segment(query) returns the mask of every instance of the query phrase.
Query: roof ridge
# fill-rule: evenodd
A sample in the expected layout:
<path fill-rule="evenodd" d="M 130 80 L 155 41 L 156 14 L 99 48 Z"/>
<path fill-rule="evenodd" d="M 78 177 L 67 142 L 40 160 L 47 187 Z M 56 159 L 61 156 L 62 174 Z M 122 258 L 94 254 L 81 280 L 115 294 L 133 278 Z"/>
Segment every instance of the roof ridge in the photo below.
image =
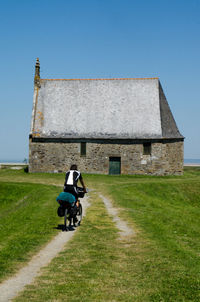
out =
<path fill-rule="evenodd" d="M 52 81 L 70 81 L 85 80 L 95 80 L 93 81 L 98 80 L 147 80 L 160 79 L 157 77 L 151 77 L 149 78 L 89 78 L 85 79 L 87 78 L 84 78 L 80 79 L 82 78 L 64 79 L 41 79 L 39 80 Z"/>

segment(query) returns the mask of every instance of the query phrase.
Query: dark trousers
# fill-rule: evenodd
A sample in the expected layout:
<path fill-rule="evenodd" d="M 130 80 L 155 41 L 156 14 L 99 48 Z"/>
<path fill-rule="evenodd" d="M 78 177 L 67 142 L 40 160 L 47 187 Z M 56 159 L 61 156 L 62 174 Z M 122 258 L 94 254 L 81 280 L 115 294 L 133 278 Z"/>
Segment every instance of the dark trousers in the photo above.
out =
<path fill-rule="evenodd" d="M 77 201 L 78 197 L 77 188 L 75 186 L 69 185 L 64 185 L 64 192 L 67 192 L 73 194 Z"/>

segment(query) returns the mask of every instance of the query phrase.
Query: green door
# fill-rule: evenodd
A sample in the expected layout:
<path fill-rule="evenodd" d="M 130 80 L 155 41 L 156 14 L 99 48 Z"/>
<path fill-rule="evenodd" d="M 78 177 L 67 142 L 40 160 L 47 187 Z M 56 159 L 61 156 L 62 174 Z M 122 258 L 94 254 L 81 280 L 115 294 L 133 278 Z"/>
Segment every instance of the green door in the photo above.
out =
<path fill-rule="evenodd" d="M 121 173 L 121 158 L 119 157 L 110 157 L 109 160 L 109 174 L 116 175 L 122 174 Z"/>

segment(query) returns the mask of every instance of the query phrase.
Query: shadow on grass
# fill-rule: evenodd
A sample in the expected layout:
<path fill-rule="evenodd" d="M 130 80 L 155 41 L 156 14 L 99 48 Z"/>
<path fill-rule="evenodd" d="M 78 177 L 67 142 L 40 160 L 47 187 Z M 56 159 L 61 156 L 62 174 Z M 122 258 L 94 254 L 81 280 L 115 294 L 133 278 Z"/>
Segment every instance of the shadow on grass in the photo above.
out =
<path fill-rule="evenodd" d="M 67 227 L 67 230 L 66 229 L 64 225 L 62 224 L 58 224 L 58 226 L 53 228 L 54 229 L 65 231 L 71 231 L 75 231 L 75 227 L 71 226 L 72 227 Z"/>

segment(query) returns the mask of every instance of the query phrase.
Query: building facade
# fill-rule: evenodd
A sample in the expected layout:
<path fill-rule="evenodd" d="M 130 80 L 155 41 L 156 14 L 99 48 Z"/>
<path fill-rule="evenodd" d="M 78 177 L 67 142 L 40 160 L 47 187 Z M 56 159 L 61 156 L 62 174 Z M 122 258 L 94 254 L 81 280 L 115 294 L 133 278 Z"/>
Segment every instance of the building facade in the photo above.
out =
<path fill-rule="evenodd" d="M 81 171 L 87 173 L 114 174 L 151 174 L 155 175 L 182 174 L 183 170 L 183 145 L 184 139 L 178 129 L 158 78 L 137 79 L 133 78 L 124 79 L 41 79 L 39 59 L 35 67 L 34 92 L 32 118 L 29 140 L 29 172 L 65 172 L 72 163 L 76 163 Z"/>

